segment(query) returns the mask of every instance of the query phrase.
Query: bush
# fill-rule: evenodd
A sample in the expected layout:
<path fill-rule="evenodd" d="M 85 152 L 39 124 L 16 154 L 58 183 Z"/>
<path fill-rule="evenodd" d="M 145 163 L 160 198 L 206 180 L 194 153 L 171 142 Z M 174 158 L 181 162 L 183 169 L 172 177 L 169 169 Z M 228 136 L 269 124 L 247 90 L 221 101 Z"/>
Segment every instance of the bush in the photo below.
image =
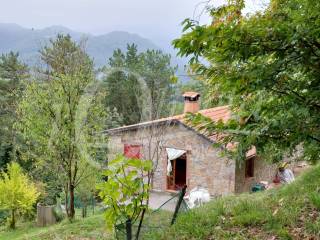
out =
<path fill-rule="evenodd" d="M 32 210 L 35 203 L 39 195 L 35 186 L 29 179 L 28 176 L 23 173 L 21 167 L 17 163 L 13 162 L 14 163 L 8 164 L 7 172 L 2 172 L 0 176 L 0 208 L 10 211 L 10 228 L 15 228 L 16 219 L 19 215 L 24 214 Z"/>

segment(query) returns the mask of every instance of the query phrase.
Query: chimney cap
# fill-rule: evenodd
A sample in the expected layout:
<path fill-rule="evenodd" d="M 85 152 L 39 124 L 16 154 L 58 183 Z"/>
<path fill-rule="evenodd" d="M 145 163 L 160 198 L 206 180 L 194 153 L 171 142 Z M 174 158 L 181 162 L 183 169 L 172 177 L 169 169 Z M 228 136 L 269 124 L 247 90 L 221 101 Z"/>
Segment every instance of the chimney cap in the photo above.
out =
<path fill-rule="evenodd" d="M 194 98 L 198 97 L 201 95 L 199 93 L 190 91 L 189 92 L 185 92 L 183 95 L 183 97 Z"/>

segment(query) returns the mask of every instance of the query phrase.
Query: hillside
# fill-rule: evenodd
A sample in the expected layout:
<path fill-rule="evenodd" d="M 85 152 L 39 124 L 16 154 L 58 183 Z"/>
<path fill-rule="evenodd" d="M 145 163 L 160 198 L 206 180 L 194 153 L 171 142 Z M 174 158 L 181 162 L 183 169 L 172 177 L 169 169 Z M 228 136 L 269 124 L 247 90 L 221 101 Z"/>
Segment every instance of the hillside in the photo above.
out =
<path fill-rule="evenodd" d="M 244 240 L 248 239 L 265 240 L 288 239 L 320 239 L 320 165 L 306 172 L 290 185 L 285 186 L 279 189 L 275 189 L 253 194 L 244 194 L 237 196 L 223 198 L 199 208 L 179 217 L 176 224 L 171 228 L 160 234 L 154 234 L 152 239 L 189 239 L 187 240 L 196 239 L 238 239 Z"/>
<path fill-rule="evenodd" d="M 164 240 L 168 239 L 187 240 L 203 239 L 226 240 L 242 240 L 253 239 L 258 240 L 303 239 L 316 240 L 320 239 L 320 165 L 307 171 L 292 184 L 281 188 L 253 194 L 244 194 L 222 198 L 217 200 L 184 214 L 180 214 L 175 225 L 171 228 L 165 227 L 172 213 L 160 213 L 152 220 L 145 221 L 145 225 L 150 225 L 155 224 L 157 228 L 147 228 L 147 234 L 141 239 L 153 239 Z M 4 227 L 0 229 L 0 239 L 93 239 L 113 239 L 105 230 L 105 224 L 103 215 L 99 214 L 83 219 L 79 219 L 72 223 L 68 223 L 66 220 L 59 224 L 44 228 L 36 227 L 34 223 L 20 223 L 16 231 L 7 232 Z"/>
<path fill-rule="evenodd" d="M 138 51 L 144 51 L 148 49 L 161 49 L 153 43 L 153 42 L 138 35 L 126 32 L 118 31 L 108 33 L 108 34 L 96 36 L 88 34 L 76 32 L 61 26 L 53 26 L 42 29 L 27 29 L 15 24 L 6 24 L 0 23 L 0 53 L 5 53 L 11 51 L 18 51 L 25 62 L 32 64 L 36 62 L 39 48 L 46 44 L 50 38 L 54 38 L 59 33 L 69 34 L 77 41 L 83 38 L 87 39 L 87 50 L 89 55 L 94 58 L 95 64 L 99 66 L 106 64 L 107 60 L 112 54 L 114 49 L 119 48 L 123 50 L 125 49 L 127 44 L 134 43 L 138 45 Z M 172 62 L 176 62 L 174 58 Z"/>

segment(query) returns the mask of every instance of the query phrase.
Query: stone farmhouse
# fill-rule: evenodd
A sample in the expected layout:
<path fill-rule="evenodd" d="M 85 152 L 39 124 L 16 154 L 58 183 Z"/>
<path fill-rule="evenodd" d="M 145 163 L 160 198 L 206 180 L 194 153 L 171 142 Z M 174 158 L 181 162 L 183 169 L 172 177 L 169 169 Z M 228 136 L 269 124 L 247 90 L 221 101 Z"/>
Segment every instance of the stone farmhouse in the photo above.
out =
<path fill-rule="evenodd" d="M 214 145 L 215 140 L 214 136 L 210 137 L 203 135 L 183 122 L 184 114 L 179 115 L 147 122 L 112 129 L 105 131 L 109 136 L 109 159 L 113 158 L 116 154 L 123 154 L 128 157 L 133 157 L 152 160 L 156 169 L 152 181 L 152 188 L 156 191 L 176 191 L 186 184 L 190 190 L 198 186 L 206 188 L 212 196 L 219 196 L 249 191 L 253 184 L 260 181 L 271 181 L 275 173 L 275 167 L 266 163 L 262 159 L 257 156 L 254 148 L 247 153 L 246 160 L 241 164 L 236 164 L 234 160 L 222 157 L 221 153 L 222 149 Z M 183 95 L 184 99 L 184 112 L 200 113 L 210 118 L 215 121 L 226 121 L 233 116 L 228 106 L 222 106 L 203 110 L 199 110 L 199 104 L 200 94 L 193 92 L 188 92 Z"/>

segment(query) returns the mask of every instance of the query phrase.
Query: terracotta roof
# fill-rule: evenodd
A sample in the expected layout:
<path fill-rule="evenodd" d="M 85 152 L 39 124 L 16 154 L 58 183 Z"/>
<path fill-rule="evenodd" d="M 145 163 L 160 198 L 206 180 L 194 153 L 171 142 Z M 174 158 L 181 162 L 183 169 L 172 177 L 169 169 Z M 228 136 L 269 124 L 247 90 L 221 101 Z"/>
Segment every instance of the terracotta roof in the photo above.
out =
<path fill-rule="evenodd" d="M 217 107 L 208 109 L 200 110 L 199 113 L 203 115 L 212 119 L 212 120 L 217 122 L 217 121 L 221 120 L 224 122 L 228 121 L 231 117 L 231 111 L 229 106 L 220 106 L 222 107 Z"/>
<path fill-rule="evenodd" d="M 183 95 L 183 97 L 189 97 L 194 98 L 198 96 L 200 96 L 200 94 L 199 93 L 190 91 L 191 92 L 185 92 Z"/>
<path fill-rule="evenodd" d="M 175 123 L 177 122 L 182 124 L 186 127 L 194 131 L 199 135 L 212 142 L 219 142 L 226 135 L 222 134 L 215 134 L 208 136 L 207 134 L 200 132 L 195 129 L 190 127 L 184 123 L 183 118 L 184 120 L 184 113 L 179 115 L 171 116 L 172 117 L 163 118 L 151 121 L 148 121 L 136 124 L 130 125 L 125 126 L 112 129 L 105 131 L 108 133 L 120 132 L 124 131 L 137 129 L 141 127 L 149 126 L 155 124 L 163 124 L 169 122 Z M 227 122 L 231 117 L 231 112 L 230 108 L 227 104 L 226 106 L 222 106 L 198 111 L 198 113 L 210 118 L 216 122 L 220 120 Z M 256 147 L 254 146 L 246 153 L 246 157 L 248 158 L 256 155 Z M 228 143 L 226 147 L 227 149 L 231 150 L 236 147 L 236 143 Z"/>
<path fill-rule="evenodd" d="M 151 121 L 148 121 L 136 124 L 130 125 L 125 126 L 111 129 L 106 131 L 110 133 L 114 132 L 118 132 L 135 129 L 146 126 L 156 124 L 158 124 L 170 121 L 177 121 L 183 123 L 184 114 L 179 114 L 181 115 L 170 116 L 172 117 L 163 118 Z M 221 107 L 217 107 L 208 109 L 200 110 L 198 113 L 210 118 L 214 121 L 218 121 L 221 120 L 225 122 L 229 120 L 231 116 L 231 112 L 229 106 L 219 106 Z"/>

